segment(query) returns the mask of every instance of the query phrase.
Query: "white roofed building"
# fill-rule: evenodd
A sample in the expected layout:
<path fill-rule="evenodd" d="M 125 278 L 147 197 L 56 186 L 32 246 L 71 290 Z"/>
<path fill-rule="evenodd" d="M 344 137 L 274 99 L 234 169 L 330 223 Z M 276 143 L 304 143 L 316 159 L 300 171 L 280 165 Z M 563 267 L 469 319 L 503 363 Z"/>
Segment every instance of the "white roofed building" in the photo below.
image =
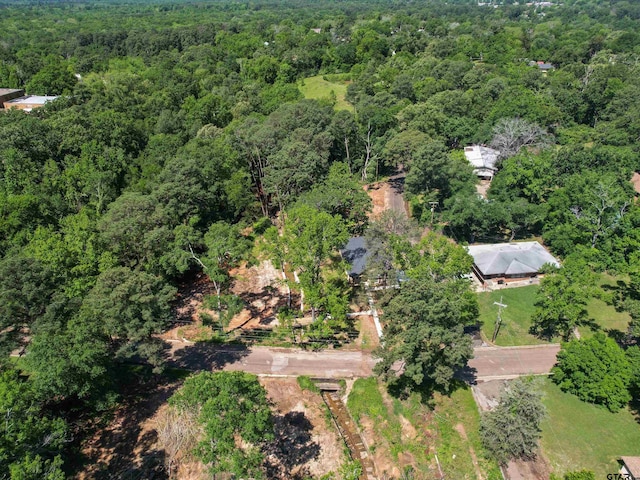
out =
<path fill-rule="evenodd" d="M 27 96 L 24 96 L 7 101 L 4 102 L 4 109 L 19 109 L 28 112 L 35 108 L 41 107 L 45 104 L 60 97 L 57 96 L 50 96 L 31 95 Z"/>
<path fill-rule="evenodd" d="M 478 177 L 491 180 L 497 171 L 497 165 L 500 153 L 499 151 L 491 148 L 479 145 L 472 145 L 464 148 L 465 157 L 474 168 L 474 172 Z"/>
<path fill-rule="evenodd" d="M 469 253 L 474 259 L 473 272 L 483 284 L 489 281 L 501 283 L 538 276 L 541 267 L 546 264 L 550 264 L 559 267 L 560 265 L 557 259 L 550 254 L 545 248 L 536 241 L 528 242 L 497 244 L 475 245 L 467 247 Z"/>

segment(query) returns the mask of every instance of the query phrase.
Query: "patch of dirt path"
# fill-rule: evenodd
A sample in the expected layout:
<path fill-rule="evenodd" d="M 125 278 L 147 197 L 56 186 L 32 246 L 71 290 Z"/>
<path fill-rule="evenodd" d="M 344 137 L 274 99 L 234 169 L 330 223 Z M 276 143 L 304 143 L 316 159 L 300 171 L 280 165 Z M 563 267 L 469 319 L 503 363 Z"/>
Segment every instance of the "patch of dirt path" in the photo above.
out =
<path fill-rule="evenodd" d="M 267 478 L 272 479 L 292 480 L 308 478 L 319 478 L 330 472 L 337 472 L 340 466 L 345 460 L 344 444 L 329 417 L 321 395 L 300 388 L 295 378 L 279 378 L 263 377 L 259 380 L 265 388 L 275 411 L 276 440 L 267 449 Z"/>
<path fill-rule="evenodd" d="M 169 478 L 165 469 L 165 452 L 157 445 L 157 432 L 154 427 L 155 423 L 154 418 L 178 386 L 178 382 L 167 385 L 150 386 L 126 398 L 113 414 L 113 418 L 106 426 L 95 425 L 94 432 L 82 441 L 80 448 L 85 466 L 76 476 L 76 480 L 110 480 L 118 478 L 153 478 L 158 480 Z M 202 477 L 186 477 L 179 477 L 186 480 L 198 480 Z"/>
<path fill-rule="evenodd" d="M 475 451 L 469 443 L 469 451 L 470 455 L 476 474 L 478 480 L 483 480 L 482 472 L 479 466 L 477 457 Z M 459 423 L 454 426 L 456 431 L 460 434 L 464 441 L 468 443 L 468 438 L 463 424 Z"/>
<path fill-rule="evenodd" d="M 278 324 L 276 316 L 278 309 L 287 305 L 288 291 L 283 281 L 281 272 L 274 267 L 271 261 L 265 260 L 259 264 L 249 267 L 245 265 L 231 270 L 229 275 L 234 279 L 230 291 L 242 299 L 245 304 L 245 308 L 229 322 L 228 331 L 240 328 L 248 329 L 259 328 L 270 328 Z M 297 298 L 291 301 L 296 302 Z"/>

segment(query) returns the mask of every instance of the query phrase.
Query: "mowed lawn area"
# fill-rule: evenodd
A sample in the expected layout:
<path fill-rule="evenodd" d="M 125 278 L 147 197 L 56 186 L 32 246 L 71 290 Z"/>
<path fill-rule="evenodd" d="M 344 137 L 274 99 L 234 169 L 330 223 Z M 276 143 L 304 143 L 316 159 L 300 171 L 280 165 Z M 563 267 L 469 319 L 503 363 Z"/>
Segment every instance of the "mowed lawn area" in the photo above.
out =
<path fill-rule="evenodd" d="M 534 304 L 536 293 L 539 287 L 535 285 L 479 293 L 478 297 L 480 308 L 479 320 L 482 326 L 482 331 L 486 339 L 491 340 L 497 318 L 498 306 L 493 302 L 499 302 L 502 296 L 504 304 L 508 305 L 502 312 L 502 324 L 495 343 L 500 346 L 532 345 L 548 343 L 537 338 L 529 333 L 535 308 Z M 628 312 L 619 312 L 612 306 L 599 299 L 593 298 L 587 304 L 588 314 L 601 329 L 610 330 L 626 331 L 630 318 Z M 583 326 L 579 328 L 582 337 L 586 338 L 594 334 L 590 327 Z"/>
<path fill-rule="evenodd" d="M 617 459 L 621 456 L 640 456 L 640 424 L 637 417 L 626 409 L 614 414 L 604 408 L 583 402 L 574 395 L 562 392 L 550 379 L 546 379 L 544 403 L 547 409 L 547 417 L 542 424 L 542 447 L 545 455 L 551 463 L 553 471 L 557 474 L 563 474 L 569 471 L 585 469 L 594 471 L 596 479 L 604 479 L 608 473 L 617 473 L 619 469 Z"/>
<path fill-rule="evenodd" d="M 483 292 L 478 294 L 480 309 L 480 315 L 479 319 L 482 325 L 482 331 L 486 339 L 491 340 L 497 319 L 498 307 L 494 302 L 500 302 L 501 298 L 503 303 L 508 306 L 502 310 L 502 324 L 495 343 L 500 346 L 531 345 L 547 343 L 529 334 L 534 307 L 535 295 L 538 289 L 538 285 L 532 285 L 516 288 L 510 288 L 489 292 Z"/>
<path fill-rule="evenodd" d="M 299 88 L 306 99 L 320 99 L 329 100 L 331 97 L 331 91 L 335 92 L 336 99 L 335 110 L 349 110 L 353 112 L 354 108 L 345 98 L 348 83 L 339 81 L 335 82 L 330 82 L 323 79 L 323 75 L 319 75 L 317 76 L 305 78 Z"/>

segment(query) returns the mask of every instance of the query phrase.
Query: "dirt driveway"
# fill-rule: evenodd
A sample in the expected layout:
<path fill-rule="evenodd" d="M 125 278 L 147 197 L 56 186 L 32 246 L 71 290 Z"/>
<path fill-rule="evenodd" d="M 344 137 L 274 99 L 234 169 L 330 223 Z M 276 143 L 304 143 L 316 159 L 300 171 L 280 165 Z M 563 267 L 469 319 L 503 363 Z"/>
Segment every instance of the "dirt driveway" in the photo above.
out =
<path fill-rule="evenodd" d="M 391 177 L 387 181 L 374 183 L 365 186 L 365 189 L 372 200 L 373 204 L 372 217 L 376 217 L 386 210 L 393 210 L 400 213 L 405 216 L 408 216 L 408 209 L 403 197 L 406 173 L 403 171 Z"/>

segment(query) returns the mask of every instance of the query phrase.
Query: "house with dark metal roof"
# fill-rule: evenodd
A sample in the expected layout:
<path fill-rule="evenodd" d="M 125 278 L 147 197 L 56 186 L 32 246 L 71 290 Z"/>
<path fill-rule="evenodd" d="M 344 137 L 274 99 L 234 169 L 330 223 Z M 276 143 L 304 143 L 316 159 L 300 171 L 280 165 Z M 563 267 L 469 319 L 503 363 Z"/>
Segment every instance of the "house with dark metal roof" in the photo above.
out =
<path fill-rule="evenodd" d="M 364 237 L 352 237 L 340 252 L 345 261 L 350 264 L 350 270 L 347 272 L 351 281 L 356 282 L 364 272 L 366 267 L 366 263 L 369 253 L 366 246 L 366 242 Z"/>
<path fill-rule="evenodd" d="M 499 244 L 473 245 L 466 248 L 474 260 L 473 271 L 476 276 L 483 284 L 489 281 L 500 283 L 534 277 L 538 276 L 542 265 L 549 264 L 559 267 L 560 265 L 557 259 L 550 254 L 545 248 L 536 241 L 530 242 L 507 243 Z"/>

